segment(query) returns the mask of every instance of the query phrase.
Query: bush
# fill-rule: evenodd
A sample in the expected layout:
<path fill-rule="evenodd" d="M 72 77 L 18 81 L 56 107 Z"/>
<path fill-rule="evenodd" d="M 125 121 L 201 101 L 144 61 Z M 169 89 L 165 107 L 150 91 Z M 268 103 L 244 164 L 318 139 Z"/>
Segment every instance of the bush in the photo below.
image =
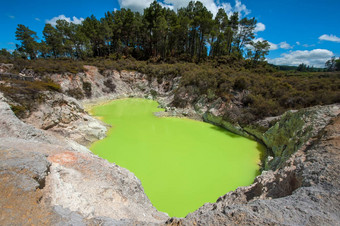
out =
<path fill-rule="evenodd" d="M 233 86 L 234 89 L 237 90 L 241 91 L 245 89 L 247 89 L 248 85 L 246 79 L 243 77 L 239 78 L 238 77 L 235 81 L 234 85 Z"/>
<path fill-rule="evenodd" d="M 19 118 L 23 117 L 26 112 L 27 109 L 23 106 L 19 105 L 11 105 L 11 108 L 15 115 Z"/>
<path fill-rule="evenodd" d="M 92 90 L 91 83 L 87 82 L 83 82 L 83 89 L 87 98 L 90 98 L 92 95 Z"/>
<path fill-rule="evenodd" d="M 110 92 L 115 92 L 116 86 L 113 82 L 111 78 L 108 78 L 108 79 L 104 81 L 104 85 L 108 88 L 109 88 Z"/>
<path fill-rule="evenodd" d="M 57 84 L 47 79 L 44 81 L 31 81 L 11 80 L 7 80 L 5 84 L 0 84 L 0 90 L 11 102 L 16 104 L 12 104 L 12 109 L 17 116 L 22 118 L 28 115 L 28 113 L 34 109 L 39 103 L 44 102 L 45 95 L 43 91 L 51 91 L 53 92 L 60 91 L 60 86 Z"/>
<path fill-rule="evenodd" d="M 33 60 L 21 59 L 17 59 L 13 61 L 14 67 L 14 71 L 12 72 L 18 73 L 25 69 L 31 69 L 38 75 L 42 76 L 47 73 L 66 73 L 66 72 L 75 74 L 79 72 L 83 72 L 84 70 L 83 66 L 83 62 L 79 61 L 75 61 L 70 59 L 65 58 L 67 59 L 39 59 Z"/>
<path fill-rule="evenodd" d="M 247 97 L 251 99 L 250 100 L 251 103 L 248 110 L 250 110 L 248 111 L 257 117 L 255 118 L 262 118 L 270 116 L 275 116 L 281 113 L 281 107 L 277 101 L 271 99 L 267 99 L 260 95 L 250 95 Z"/>
<path fill-rule="evenodd" d="M 49 80 L 46 82 L 41 83 L 42 86 L 46 87 L 46 89 L 50 91 L 54 91 L 61 92 L 61 88 L 59 84 L 57 84 L 50 80 Z"/>
<path fill-rule="evenodd" d="M 84 98 L 84 95 L 81 89 L 80 88 L 76 88 L 74 89 L 69 89 L 67 92 L 68 95 L 75 98 L 76 99 L 80 100 Z"/>
<path fill-rule="evenodd" d="M 151 89 L 150 92 L 151 95 L 154 100 L 156 98 L 158 93 L 156 93 L 158 92 L 153 89 Z"/>
<path fill-rule="evenodd" d="M 210 103 L 219 98 L 226 102 L 233 102 L 244 107 L 244 111 L 234 115 L 232 120 L 247 121 L 245 118 L 252 120 L 257 120 L 263 117 L 279 115 L 290 109 L 298 109 L 319 104 L 330 104 L 340 102 L 340 72 L 308 72 L 278 71 L 274 67 L 264 63 L 260 63 L 254 68 L 237 55 L 224 56 L 215 59 L 209 58 L 199 63 L 192 63 L 190 55 L 185 54 L 173 59 L 169 58 L 167 64 L 156 58 L 145 61 L 138 61 L 131 57 L 124 59 L 117 55 L 113 55 L 107 58 L 91 58 L 86 61 L 73 61 L 68 59 L 48 60 L 39 59 L 30 61 L 19 58 L 15 64 L 15 70 L 19 71 L 25 68 L 31 68 L 39 74 L 54 72 L 62 73 L 67 72 L 75 73 L 83 71 L 83 64 L 97 66 L 100 72 L 107 70 L 131 70 L 146 74 L 149 81 L 157 79 L 158 83 L 172 80 L 176 77 L 181 77 L 179 86 L 175 91 L 174 106 L 185 107 L 189 104 L 194 104 L 202 95 L 206 95 Z M 2 87 L 7 93 L 25 93 L 29 95 L 37 95 L 43 90 L 60 91 L 60 87 L 46 80 L 40 83 L 16 85 L 10 88 Z M 90 98 L 92 93 L 91 83 L 83 82 L 82 90 L 69 90 L 69 94 L 79 99 L 85 96 Z M 112 80 L 108 78 L 104 83 L 104 92 L 114 92 L 116 88 Z M 251 94 L 240 100 L 240 91 Z"/>

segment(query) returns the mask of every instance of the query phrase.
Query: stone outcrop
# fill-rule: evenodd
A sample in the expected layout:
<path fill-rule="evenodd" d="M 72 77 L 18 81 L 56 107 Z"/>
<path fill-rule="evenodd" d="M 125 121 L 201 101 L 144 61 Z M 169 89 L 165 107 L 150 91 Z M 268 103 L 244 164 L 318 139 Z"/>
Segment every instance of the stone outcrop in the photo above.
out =
<path fill-rule="evenodd" d="M 163 79 L 159 81 L 155 78 L 149 80 L 147 76 L 138 72 L 128 71 L 106 70 L 100 73 L 97 67 L 91 66 L 84 66 L 86 73 L 70 74 L 53 74 L 50 76 L 53 81 L 60 84 L 64 93 L 71 93 L 76 90 L 86 97 L 95 99 L 96 101 L 106 99 L 114 99 L 128 97 L 156 98 L 166 105 L 171 102 L 173 97 L 172 92 L 179 82 L 179 77 L 168 81 Z"/>
<path fill-rule="evenodd" d="M 273 153 L 273 159 L 266 163 L 266 169 L 276 169 L 282 166 L 285 161 L 311 138 L 316 136 L 325 126 L 329 124 L 330 120 L 340 114 L 340 105 L 336 104 L 335 105 L 323 106 L 317 106 L 300 110 L 296 112 L 288 112 L 284 114 L 278 122 L 263 134 L 262 133 L 261 139 L 266 146 Z"/>
<path fill-rule="evenodd" d="M 103 102 L 114 99 L 128 97 L 139 97 L 152 99 L 156 99 L 166 107 L 173 99 L 172 91 L 178 84 L 178 79 L 169 81 L 153 79 L 149 81 L 146 75 L 136 72 L 109 70 L 99 73 L 98 68 L 91 66 L 85 66 L 86 72 L 75 75 L 70 73 L 60 74 L 53 74 L 49 76 L 52 80 L 60 85 L 64 94 L 60 93 L 44 92 L 44 100 L 28 117 L 23 119 L 27 123 L 33 125 L 38 128 L 63 136 L 83 145 L 87 146 L 97 140 L 104 138 L 108 127 L 100 121 L 89 116 L 84 110 L 82 104 L 87 105 L 98 104 L 98 102 Z M 81 103 L 74 98 L 70 97 L 71 94 L 79 97 L 88 97 Z"/>
<path fill-rule="evenodd" d="M 35 111 L 31 113 L 29 117 L 24 119 L 25 122 L 35 126 L 37 128 L 47 130 L 68 138 L 80 144 L 87 146 L 97 140 L 102 139 L 106 136 L 107 126 L 99 120 L 89 116 L 84 110 L 83 105 L 73 98 L 60 93 L 45 92 L 44 95 L 45 101 L 37 107 Z"/>
<path fill-rule="evenodd" d="M 72 141 L 36 128 L 21 121 L 16 117 L 2 96 L 0 96 L 0 195 L 0 225 L 17 225 L 30 224 L 47 225 L 51 224 L 56 225 L 75 224 L 79 225 L 90 224 L 115 224 L 158 223 L 163 222 L 167 219 L 167 215 L 159 212 L 154 208 L 145 194 L 139 180 L 129 171 L 94 155 L 86 148 Z"/>
<path fill-rule="evenodd" d="M 13 70 L 13 66 L 15 65 L 11 64 L 0 63 L 0 74 L 7 73 L 9 73 L 12 68 Z"/>

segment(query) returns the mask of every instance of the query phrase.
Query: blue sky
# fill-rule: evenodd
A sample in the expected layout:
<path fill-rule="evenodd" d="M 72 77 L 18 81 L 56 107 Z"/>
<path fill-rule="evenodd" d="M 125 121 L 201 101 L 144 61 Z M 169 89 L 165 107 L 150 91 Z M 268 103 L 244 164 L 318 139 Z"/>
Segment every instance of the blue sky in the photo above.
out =
<path fill-rule="evenodd" d="M 319 67 L 323 65 L 325 61 L 334 55 L 340 57 L 340 33 L 338 17 L 340 6 L 339 0 L 265 0 L 258 1 L 252 0 L 232 0 L 228 1 L 218 0 L 202 0 L 208 9 L 215 13 L 219 7 L 223 7 L 228 12 L 238 11 L 244 16 L 257 18 L 258 24 L 256 36 L 257 40 L 265 39 L 271 43 L 271 51 L 267 58 L 269 62 L 277 64 L 296 65 L 303 63 Z M 152 0 L 99 0 L 95 1 L 91 0 L 73 1 L 68 0 L 50 1 L 35 0 L 27 1 L 12 0 L 3 2 L 0 11 L 0 25 L 1 29 L 0 42 L 0 48 L 5 48 L 11 50 L 15 49 L 15 31 L 18 24 L 23 24 L 27 26 L 38 33 L 39 38 L 41 38 L 44 25 L 48 20 L 51 24 L 57 18 L 65 18 L 76 23 L 80 22 L 84 18 L 93 14 L 98 18 L 103 17 L 105 12 L 125 7 L 140 11 L 145 7 L 149 5 Z M 188 0 L 162 0 L 161 3 L 165 6 L 170 7 L 175 9 L 187 5 Z"/>

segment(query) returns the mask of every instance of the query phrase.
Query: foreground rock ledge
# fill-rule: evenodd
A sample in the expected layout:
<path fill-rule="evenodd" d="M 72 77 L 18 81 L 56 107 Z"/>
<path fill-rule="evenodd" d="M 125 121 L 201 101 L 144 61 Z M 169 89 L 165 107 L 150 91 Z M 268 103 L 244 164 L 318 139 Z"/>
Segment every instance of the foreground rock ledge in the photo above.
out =
<path fill-rule="evenodd" d="M 73 141 L 51 135 L 19 120 L 13 113 L 8 104 L 3 101 L 4 97 L 0 96 L 0 208 L 0 225 L 18 225 L 31 224 L 40 225 L 44 224 L 63 225 L 69 224 L 73 225 L 96 224 L 129 224 L 160 223 L 164 222 L 169 218 L 166 214 L 159 212 L 154 208 L 144 192 L 140 182 L 131 172 L 94 155 L 87 149 Z"/>
<path fill-rule="evenodd" d="M 140 182 L 131 172 L 94 155 L 86 148 L 73 141 L 81 141 L 75 136 L 69 135 L 73 140 L 58 135 L 58 130 L 43 131 L 23 122 L 17 119 L 0 93 L 0 225 L 42 224 L 63 225 L 67 224 L 74 225 L 98 224 L 109 225 L 152 224 L 189 225 L 223 225 L 227 224 L 288 225 L 337 225 L 340 221 L 340 177 L 339 155 L 340 143 L 340 117 L 336 117 L 314 139 L 310 140 L 291 157 L 279 170 L 266 172 L 256 178 L 253 185 L 246 187 L 242 187 L 219 198 L 216 203 L 209 203 L 182 219 L 170 218 L 165 214 L 157 211 L 152 205 L 144 192 Z M 74 126 L 57 115 L 56 121 L 60 121 L 65 124 L 64 128 Z M 74 116 L 75 120 L 82 120 L 83 112 L 79 110 L 79 114 Z M 95 124 L 99 134 L 101 134 L 102 126 Z M 78 109 L 77 104 L 70 104 L 71 109 Z M 86 130 L 81 130 L 81 134 L 87 134 Z M 44 110 L 47 116 L 49 107 Z M 85 120 L 94 123 L 90 118 Z M 61 116 L 65 111 L 59 111 Z M 36 118 L 42 118 L 39 114 Z"/>

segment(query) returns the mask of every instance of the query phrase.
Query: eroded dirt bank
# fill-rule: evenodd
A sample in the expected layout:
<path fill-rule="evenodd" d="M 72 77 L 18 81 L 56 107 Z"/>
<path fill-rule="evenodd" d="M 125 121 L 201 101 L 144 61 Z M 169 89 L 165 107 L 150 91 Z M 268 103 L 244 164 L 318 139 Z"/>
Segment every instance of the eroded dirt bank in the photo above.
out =
<path fill-rule="evenodd" d="M 9 105 L 13 100 L 7 99 L 0 93 L 0 178 L 1 182 L 0 197 L 0 221 L 1 225 L 18 224 L 124 224 L 163 224 L 204 225 L 233 224 L 334 225 L 340 223 L 339 174 L 340 128 L 339 105 L 321 106 L 288 113 L 278 119 L 270 129 L 263 133 L 253 129 L 231 124 L 220 118 L 221 109 L 226 107 L 221 100 L 206 102 L 202 99 L 193 106 L 189 105 L 179 109 L 171 107 L 178 79 L 167 81 L 147 80 L 145 76 L 137 72 L 117 71 L 108 71 L 100 73 L 97 68 L 89 66 L 87 72 L 76 76 L 68 74 L 51 74 L 51 78 L 60 84 L 64 93 L 45 92 L 45 101 L 37 105 L 34 111 L 22 121 L 14 115 Z M 167 109 L 169 115 L 183 115 L 199 118 L 204 114 L 206 120 L 247 136 L 251 136 L 263 141 L 272 150 L 266 162 L 268 171 L 257 177 L 251 186 L 240 188 L 219 198 L 216 203 L 207 204 L 183 219 L 168 218 L 166 214 L 158 212 L 152 205 L 144 193 L 139 180 L 129 171 L 95 156 L 85 146 L 92 142 L 105 136 L 107 126 L 88 115 L 80 102 L 68 95 L 78 92 L 88 96 L 87 103 L 131 96 L 155 98 Z M 267 122 L 257 122 L 262 125 Z"/>

